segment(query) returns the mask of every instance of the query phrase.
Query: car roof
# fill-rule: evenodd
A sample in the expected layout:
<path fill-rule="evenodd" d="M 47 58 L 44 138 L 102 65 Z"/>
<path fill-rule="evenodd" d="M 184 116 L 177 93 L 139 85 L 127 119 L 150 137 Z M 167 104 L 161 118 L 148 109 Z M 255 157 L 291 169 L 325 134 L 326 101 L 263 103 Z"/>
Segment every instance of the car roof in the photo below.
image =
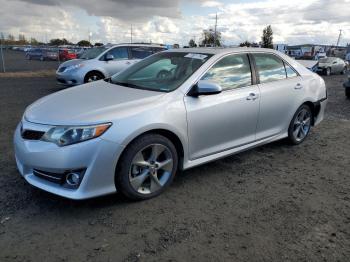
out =
<path fill-rule="evenodd" d="M 121 46 L 142 47 L 154 47 L 161 48 L 165 48 L 167 47 L 155 44 L 141 44 L 133 43 L 135 44 L 128 43 L 130 44 L 126 43 L 122 43 L 122 44 L 105 45 L 104 47 L 108 48 Z"/>
<path fill-rule="evenodd" d="M 203 53 L 216 55 L 217 54 L 241 53 L 254 52 L 260 52 L 279 53 L 281 53 L 277 51 L 272 49 L 262 48 L 243 47 L 225 48 L 214 48 L 202 47 L 204 48 L 198 47 L 200 48 L 189 48 L 171 49 L 166 52 L 177 52 L 198 53 Z"/>

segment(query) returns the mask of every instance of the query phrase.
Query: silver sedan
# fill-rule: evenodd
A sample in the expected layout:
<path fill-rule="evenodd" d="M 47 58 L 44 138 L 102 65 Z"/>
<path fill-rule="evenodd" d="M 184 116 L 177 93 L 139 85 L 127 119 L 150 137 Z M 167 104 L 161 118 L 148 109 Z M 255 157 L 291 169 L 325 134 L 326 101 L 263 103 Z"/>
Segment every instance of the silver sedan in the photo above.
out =
<path fill-rule="evenodd" d="M 302 143 L 308 135 L 311 128 L 322 121 L 327 101 L 326 85 L 322 78 L 311 72 L 294 60 L 274 50 L 248 48 L 224 49 L 204 49 L 181 49 L 163 52 L 151 56 L 110 78 L 52 94 L 39 100 L 27 108 L 15 132 L 14 140 L 17 165 L 21 174 L 31 185 L 61 196 L 73 199 L 86 199 L 118 191 L 133 199 L 148 199 L 158 195 L 170 185 L 178 169 L 187 169 L 261 145 L 285 138 L 295 145 Z"/>

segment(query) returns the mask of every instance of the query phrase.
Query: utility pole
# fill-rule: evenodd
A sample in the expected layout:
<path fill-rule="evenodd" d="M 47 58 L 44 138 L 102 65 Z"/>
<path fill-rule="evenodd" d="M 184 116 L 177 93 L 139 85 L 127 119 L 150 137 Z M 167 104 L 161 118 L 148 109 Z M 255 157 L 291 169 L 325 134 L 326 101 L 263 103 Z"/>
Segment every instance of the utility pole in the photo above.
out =
<path fill-rule="evenodd" d="M 92 32 L 91 34 L 90 29 L 88 29 L 88 40 L 90 44 L 91 42 L 91 38 Z"/>
<path fill-rule="evenodd" d="M 217 35 L 217 12 L 216 14 L 215 23 L 214 38 L 214 47 L 216 47 Z"/>
<path fill-rule="evenodd" d="M 133 27 L 131 23 L 130 32 L 130 42 L 132 45 L 133 41 Z"/>
<path fill-rule="evenodd" d="M 5 65 L 4 57 L 3 52 L 3 37 L 4 39 L 3 35 L 4 36 L 2 32 L 1 35 L 0 43 L 1 41 L 0 45 L 1 57 L 3 70 L 4 74 L 6 72 Z"/>
<path fill-rule="evenodd" d="M 340 29 L 339 32 L 339 34 L 337 42 L 336 47 L 338 47 L 342 34 L 342 29 Z"/>

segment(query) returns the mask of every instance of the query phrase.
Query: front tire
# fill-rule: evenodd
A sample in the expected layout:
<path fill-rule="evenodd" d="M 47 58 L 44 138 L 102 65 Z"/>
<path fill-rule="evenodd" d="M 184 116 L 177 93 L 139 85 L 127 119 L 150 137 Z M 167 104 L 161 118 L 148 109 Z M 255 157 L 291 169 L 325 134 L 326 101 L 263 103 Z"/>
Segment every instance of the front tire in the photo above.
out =
<path fill-rule="evenodd" d="M 99 72 L 95 71 L 91 72 L 90 72 L 85 76 L 84 81 L 86 83 L 97 81 L 105 78 L 103 74 Z"/>
<path fill-rule="evenodd" d="M 117 190 L 130 199 L 139 200 L 146 200 L 157 196 L 163 192 L 172 182 L 176 173 L 178 165 L 178 157 L 176 149 L 173 143 L 166 137 L 156 134 L 146 134 L 133 141 L 125 150 L 118 164 L 116 174 L 116 184 Z"/>
<path fill-rule="evenodd" d="M 311 129 L 312 118 L 313 116 L 310 107 L 305 104 L 298 108 L 298 109 L 294 115 L 292 120 L 289 126 L 288 133 L 288 139 L 291 144 L 297 145 L 301 143 L 305 140 L 309 133 Z"/>

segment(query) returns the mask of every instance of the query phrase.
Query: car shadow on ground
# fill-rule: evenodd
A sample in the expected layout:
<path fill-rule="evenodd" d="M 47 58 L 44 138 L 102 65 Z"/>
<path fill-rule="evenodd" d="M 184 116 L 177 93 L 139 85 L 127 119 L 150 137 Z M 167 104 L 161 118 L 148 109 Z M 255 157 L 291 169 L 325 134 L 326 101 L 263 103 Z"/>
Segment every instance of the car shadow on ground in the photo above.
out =
<path fill-rule="evenodd" d="M 45 206 L 46 209 L 49 206 L 59 209 L 63 212 L 65 210 L 69 211 L 73 208 L 83 210 L 90 210 L 108 208 L 115 206 L 126 206 L 136 204 L 144 201 L 134 201 L 125 197 L 120 193 L 111 194 L 90 199 L 82 200 L 71 200 L 52 194 L 31 186 L 25 182 L 25 186 L 30 188 L 28 192 L 32 204 L 39 206 Z M 246 151 L 204 164 L 185 171 L 179 171 L 176 177 L 168 190 L 178 190 L 183 183 L 191 183 L 195 184 L 198 179 L 204 180 L 207 176 L 218 175 L 214 170 L 225 168 L 225 163 L 235 166 L 239 169 L 244 169 L 244 161 L 247 161 L 257 152 L 277 153 L 283 146 L 285 149 L 292 146 L 285 140 L 281 140 L 250 150 Z M 162 197 L 169 192 L 167 191 L 157 197 Z"/>

